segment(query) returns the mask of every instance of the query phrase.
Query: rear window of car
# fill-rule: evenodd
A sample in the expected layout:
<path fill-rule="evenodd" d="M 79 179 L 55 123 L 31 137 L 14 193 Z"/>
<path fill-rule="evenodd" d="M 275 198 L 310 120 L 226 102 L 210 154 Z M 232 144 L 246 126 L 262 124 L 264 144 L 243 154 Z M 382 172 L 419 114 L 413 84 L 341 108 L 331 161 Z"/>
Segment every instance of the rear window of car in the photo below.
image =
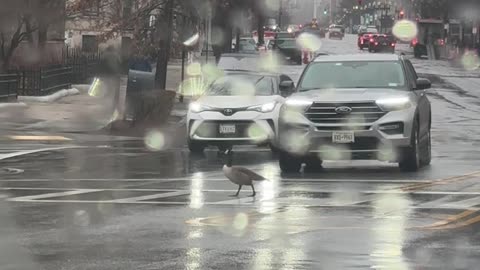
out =
<path fill-rule="evenodd" d="M 299 91 L 305 91 L 313 89 L 359 88 L 385 88 L 406 89 L 406 82 L 402 66 L 399 61 L 353 61 L 349 62 L 317 62 L 310 65 L 305 72 L 299 85 Z"/>

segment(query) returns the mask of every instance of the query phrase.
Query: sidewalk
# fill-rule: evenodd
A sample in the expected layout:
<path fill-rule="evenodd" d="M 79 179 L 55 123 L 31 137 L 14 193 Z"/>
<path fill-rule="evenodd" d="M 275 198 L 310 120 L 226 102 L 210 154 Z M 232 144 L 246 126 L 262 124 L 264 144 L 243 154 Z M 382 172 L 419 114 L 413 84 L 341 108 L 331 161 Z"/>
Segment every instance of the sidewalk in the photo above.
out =
<path fill-rule="evenodd" d="M 121 78 L 120 94 L 119 101 L 121 105 L 116 113 L 112 105 L 113 98 L 109 95 L 102 97 L 95 97 L 88 95 L 89 85 L 74 85 L 81 93 L 77 95 L 67 96 L 52 102 L 46 102 L 24 101 L 27 106 L 17 106 L 13 108 L 0 108 L 0 129 L 4 132 L 13 131 L 37 131 L 86 133 L 97 132 L 106 126 L 116 117 L 122 117 L 124 110 L 125 98 L 127 82 L 127 76 Z M 176 90 L 180 82 L 181 76 L 181 70 L 176 65 L 169 65 L 167 73 L 167 89 Z"/>

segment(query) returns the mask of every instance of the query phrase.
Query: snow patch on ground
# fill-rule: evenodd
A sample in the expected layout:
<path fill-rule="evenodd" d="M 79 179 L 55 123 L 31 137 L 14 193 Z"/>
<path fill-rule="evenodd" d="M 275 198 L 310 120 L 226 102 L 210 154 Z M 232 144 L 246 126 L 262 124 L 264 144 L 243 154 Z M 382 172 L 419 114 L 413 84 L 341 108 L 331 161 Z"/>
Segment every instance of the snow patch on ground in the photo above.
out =
<path fill-rule="evenodd" d="M 19 103 L 0 103 L 0 110 L 2 109 L 19 108 L 23 108 L 28 107 L 28 105 L 22 102 L 17 102 Z"/>
<path fill-rule="evenodd" d="M 51 95 L 38 97 L 36 96 L 18 96 L 18 100 L 20 101 L 27 102 L 38 102 L 49 103 L 54 102 L 64 97 L 69 96 L 81 94 L 79 90 L 75 88 L 70 88 L 72 89 L 67 89 L 61 90 Z"/>

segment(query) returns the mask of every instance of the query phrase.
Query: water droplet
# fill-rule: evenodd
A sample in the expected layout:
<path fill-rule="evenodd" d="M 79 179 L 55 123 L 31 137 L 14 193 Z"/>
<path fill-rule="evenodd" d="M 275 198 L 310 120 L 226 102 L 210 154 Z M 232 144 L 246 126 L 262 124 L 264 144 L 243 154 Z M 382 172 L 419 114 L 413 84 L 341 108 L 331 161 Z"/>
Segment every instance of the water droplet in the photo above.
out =
<path fill-rule="evenodd" d="M 403 41 L 407 41 L 408 42 L 412 40 L 417 36 L 418 32 L 417 24 L 415 22 L 408 20 L 401 20 L 397 22 L 396 22 L 392 30 L 393 35 L 397 38 Z"/>
<path fill-rule="evenodd" d="M 473 51 L 469 51 L 465 52 L 461 59 L 462 66 L 467 70 L 471 71 L 476 70 L 480 68 L 480 59 L 478 55 L 478 54 Z"/>
<path fill-rule="evenodd" d="M 155 131 L 150 131 L 146 134 L 145 139 L 145 144 L 148 149 L 152 151 L 158 151 L 162 150 L 165 146 L 165 137 L 163 133 L 157 130 L 153 130 Z"/>
<path fill-rule="evenodd" d="M 317 51 L 322 47 L 322 43 L 320 38 L 318 36 L 308 33 L 303 33 L 298 36 L 297 41 L 298 45 L 304 50 L 308 50 L 313 52 Z"/>
<path fill-rule="evenodd" d="M 74 212 L 73 222 L 74 224 L 80 226 L 88 226 L 90 223 L 90 218 L 88 212 L 84 210 L 78 210 Z"/>
<path fill-rule="evenodd" d="M 240 213 L 236 215 L 233 220 L 233 228 L 235 228 L 237 230 L 243 230 L 247 227 L 249 222 L 248 215 L 247 215 L 244 213 Z"/>

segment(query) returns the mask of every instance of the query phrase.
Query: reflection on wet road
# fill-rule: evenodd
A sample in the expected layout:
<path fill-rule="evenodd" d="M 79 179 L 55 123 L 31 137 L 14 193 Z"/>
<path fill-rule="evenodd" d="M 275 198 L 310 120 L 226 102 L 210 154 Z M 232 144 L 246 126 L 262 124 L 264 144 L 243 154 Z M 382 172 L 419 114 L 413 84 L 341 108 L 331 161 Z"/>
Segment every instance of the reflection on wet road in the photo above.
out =
<path fill-rule="evenodd" d="M 223 160 L 213 148 L 201 156 L 192 155 L 181 145 L 155 152 L 157 147 L 145 146 L 143 138 L 132 140 L 80 134 L 43 134 L 31 136 L 0 138 L 0 269 L 289 269 L 478 269 L 480 255 L 478 230 L 480 222 L 480 153 L 471 143 L 479 140 L 480 130 L 474 117 L 466 118 L 462 109 L 451 102 L 476 110 L 472 102 L 454 91 L 441 88 L 434 83 L 431 97 L 433 112 L 432 136 L 433 164 L 416 173 L 401 173 L 395 164 L 375 162 L 324 162 L 324 171 L 289 175 L 281 174 L 275 157 L 268 148 L 240 147 L 235 149 L 235 165 L 245 166 L 270 180 L 256 183 L 257 196 L 253 199 L 248 188 L 242 190 L 239 197 L 229 197 L 238 190 L 222 173 Z M 343 41 L 325 41 L 325 50 L 356 51 L 355 42 L 347 38 Z M 292 66 L 284 68 L 296 78 L 301 68 Z"/>
<path fill-rule="evenodd" d="M 475 166 L 467 162 L 453 170 L 440 160 L 417 174 L 402 174 L 395 165 L 372 162 L 326 162 L 324 171 L 312 174 L 281 175 L 274 156 L 267 149 L 245 147 L 237 149 L 235 161 L 270 179 L 257 184 L 257 196 L 252 198 L 248 189 L 241 192 L 238 198 L 228 197 L 236 192 L 236 187 L 226 179 L 221 171 L 222 159 L 215 151 L 207 151 L 204 156 L 192 156 L 186 151 L 151 152 L 135 143 L 128 143 L 129 147 L 95 147 L 52 150 L 3 160 L 9 167 L 21 169 L 21 173 L 4 174 L 0 182 L 0 193 L 4 194 L 12 220 L 16 221 L 16 236 L 29 242 L 28 247 L 40 259 L 31 259 L 49 269 L 76 269 L 72 266 L 94 261 L 92 268 L 107 264 L 106 269 L 127 269 L 131 266 L 139 267 L 153 260 L 162 269 L 242 268 L 247 269 L 346 269 L 350 268 L 409 269 L 428 263 L 433 269 L 449 262 L 444 256 L 455 256 L 465 248 L 473 249 L 476 245 L 473 232 L 480 220 L 480 172 L 474 171 Z M 462 262 L 474 264 L 477 253 L 473 252 L 462 256 Z M 103 253 L 91 253 L 91 247 L 101 248 Z M 430 260 L 423 261 L 423 253 L 428 253 Z M 471 240 L 457 243 L 457 238 Z M 435 247 L 419 244 L 426 241 Z"/>

